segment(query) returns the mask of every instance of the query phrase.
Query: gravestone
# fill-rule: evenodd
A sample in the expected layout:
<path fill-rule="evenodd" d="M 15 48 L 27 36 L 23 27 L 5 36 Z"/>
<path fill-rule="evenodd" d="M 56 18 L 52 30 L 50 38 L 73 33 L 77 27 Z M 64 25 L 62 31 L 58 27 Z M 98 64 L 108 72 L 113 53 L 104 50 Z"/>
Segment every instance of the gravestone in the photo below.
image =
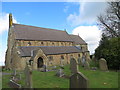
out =
<path fill-rule="evenodd" d="M 25 77 L 26 77 L 25 81 L 26 85 L 25 88 L 32 88 L 32 69 L 30 65 L 29 66 L 29 62 L 26 62 L 25 73 Z"/>
<path fill-rule="evenodd" d="M 16 76 L 16 69 L 14 69 L 13 72 L 13 76 Z"/>
<path fill-rule="evenodd" d="M 70 88 L 84 88 L 84 90 L 87 90 L 88 86 L 88 79 L 80 72 L 79 72 L 77 63 L 75 59 L 73 58 L 71 58 L 70 61 L 70 67 L 72 74 L 70 77 Z"/>
<path fill-rule="evenodd" d="M 99 60 L 99 64 L 100 70 L 104 71 L 108 71 L 107 63 L 105 59 L 103 58 L 102 58 Z"/>
<path fill-rule="evenodd" d="M 82 63 L 81 58 L 79 56 L 78 59 L 78 65 L 80 65 L 81 67 Z"/>
<path fill-rule="evenodd" d="M 58 69 L 57 74 L 56 72 L 56 76 L 60 77 L 64 76 L 64 73 L 62 69 Z"/>
<path fill-rule="evenodd" d="M 73 58 L 71 58 L 70 61 L 70 65 L 71 73 L 73 73 L 73 74 L 78 72 L 78 66 L 76 60 Z"/>
<path fill-rule="evenodd" d="M 85 65 L 84 69 L 85 68 L 86 69 L 90 69 L 90 66 L 88 62 L 86 60 Z"/>
<path fill-rule="evenodd" d="M 88 79 L 80 72 L 78 72 L 74 74 L 70 77 L 70 88 L 84 88 L 84 90 L 87 90 L 88 86 Z"/>

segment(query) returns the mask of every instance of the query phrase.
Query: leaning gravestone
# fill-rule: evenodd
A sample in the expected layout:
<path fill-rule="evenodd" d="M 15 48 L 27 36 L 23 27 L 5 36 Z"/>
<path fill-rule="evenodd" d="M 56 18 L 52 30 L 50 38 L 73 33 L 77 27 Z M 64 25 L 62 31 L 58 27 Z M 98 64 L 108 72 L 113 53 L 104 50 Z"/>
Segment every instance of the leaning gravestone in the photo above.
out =
<path fill-rule="evenodd" d="M 70 88 L 84 88 L 84 90 L 87 90 L 88 86 L 88 81 L 86 77 L 80 72 L 79 72 L 77 63 L 75 59 L 73 58 L 71 58 L 70 61 L 70 67 L 72 75 L 71 74 L 70 81 Z"/>
<path fill-rule="evenodd" d="M 80 72 L 76 72 L 78 73 L 72 75 L 70 78 L 70 88 L 84 88 L 84 89 L 85 90 L 85 88 L 89 88 L 88 87 L 88 81 L 86 77 Z"/>
<path fill-rule="evenodd" d="M 26 77 L 25 81 L 26 85 L 25 88 L 32 88 L 32 71 L 31 67 L 27 61 L 25 69 L 25 77 Z"/>
<path fill-rule="evenodd" d="M 99 60 L 99 64 L 100 70 L 104 71 L 108 71 L 107 63 L 105 59 L 103 58 L 102 58 Z"/>
<path fill-rule="evenodd" d="M 71 58 L 70 61 L 70 65 L 71 73 L 73 74 L 78 72 L 78 66 L 76 60 L 73 58 Z"/>

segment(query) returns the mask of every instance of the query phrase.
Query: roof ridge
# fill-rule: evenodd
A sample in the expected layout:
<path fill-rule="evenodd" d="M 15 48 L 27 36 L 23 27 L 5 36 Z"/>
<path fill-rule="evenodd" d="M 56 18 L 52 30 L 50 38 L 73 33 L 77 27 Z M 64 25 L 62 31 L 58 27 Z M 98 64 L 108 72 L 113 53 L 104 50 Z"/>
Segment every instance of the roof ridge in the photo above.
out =
<path fill-rule="evenodd" d="M 65 31 L 57 29 L 47 28 L 35 26 L 22 24 L 14 23 L 12 24 L 15 25 L 19 25 L 32 27 L 38 28 L 42 28 L 48 30 L 53 30 L 65 32 Z"/>

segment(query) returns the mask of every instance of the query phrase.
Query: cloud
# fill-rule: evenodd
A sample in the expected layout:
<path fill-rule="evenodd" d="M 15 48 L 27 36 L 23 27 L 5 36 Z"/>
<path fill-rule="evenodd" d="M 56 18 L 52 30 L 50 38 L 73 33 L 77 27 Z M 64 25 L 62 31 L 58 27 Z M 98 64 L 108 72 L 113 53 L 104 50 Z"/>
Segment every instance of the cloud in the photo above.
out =
<path fill-rule="evenodd" d="M 9 28 L 9 14 L 8 13 L 0 13 L 0 65 L 4 65 L 4 61 L 5 61 L 5 53 L 7 48 L 8 48 L 6 47 L 7 45 L 5 45 L 6 43 L 5 43 L 6 41 L 4 41 L 4 38 L 1 37 L 3 36 L 3 32 L 8 31 Z M 14 18 L 14 16 L 13 16 L 13 21 L 14 23 L 17 23 L 17 20 Z M 2 40 L 3 39 L 3 40 Z"/>
<path fill-rule="evenodd" d="M 68 23 L 69 23 L 73 26 L 79 25 L 82 24 L 92 24 L 96 23 L 97 17 L 100 13 L 104 13 L 106 9 L 107 5 L 107 3 L 105 2 L 78 2 L 79 4 L 79 12 L 78 10 L 79 13 L 78 14 L 75 12 L 71 14 L 68 15 L 67 19 Z"/>
<path fill-rule="evenodd" d="M 97 26 L 80 26 L 76 28 L 72 31 L 72 34 L 78 35 L 78 33 L 80 37 L 84 39 L 82 40 L 85 40 L 88 44 L 88 48 L 90 52 L 90 54 L 93 54 L 95 49 L 96 48 L 98 48 L 96 47 L 100 44 L 99 43 L 101 36 L 101 30 L 99 30 Z"/>
<path fill-rule="evenodd" d="M 1 14 L 0 12 L 0 34 L 4 33 L 3 32 L 8 30 L 9 26 L 9 14 L 7 13 L 3 13 Z M 13 15 L 13 22 L 16 23 L 18 22 L 16 20 Z"/>

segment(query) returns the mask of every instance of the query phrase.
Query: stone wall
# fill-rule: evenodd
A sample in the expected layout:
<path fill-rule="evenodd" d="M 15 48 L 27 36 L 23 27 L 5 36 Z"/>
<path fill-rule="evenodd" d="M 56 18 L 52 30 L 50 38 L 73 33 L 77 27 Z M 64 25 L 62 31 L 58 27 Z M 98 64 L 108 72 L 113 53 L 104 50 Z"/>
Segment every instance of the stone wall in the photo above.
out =
<path fill-rule="evenodd" d="M 13 29 L 9 28 L 8 38 L 7 45 L 7 49 L 5 57 L 5 67 L 10 69 L 11 68 L 11 64 L 9 63 L 11 63 L 12 51 L 15 44 L 15 35 Z"/>

